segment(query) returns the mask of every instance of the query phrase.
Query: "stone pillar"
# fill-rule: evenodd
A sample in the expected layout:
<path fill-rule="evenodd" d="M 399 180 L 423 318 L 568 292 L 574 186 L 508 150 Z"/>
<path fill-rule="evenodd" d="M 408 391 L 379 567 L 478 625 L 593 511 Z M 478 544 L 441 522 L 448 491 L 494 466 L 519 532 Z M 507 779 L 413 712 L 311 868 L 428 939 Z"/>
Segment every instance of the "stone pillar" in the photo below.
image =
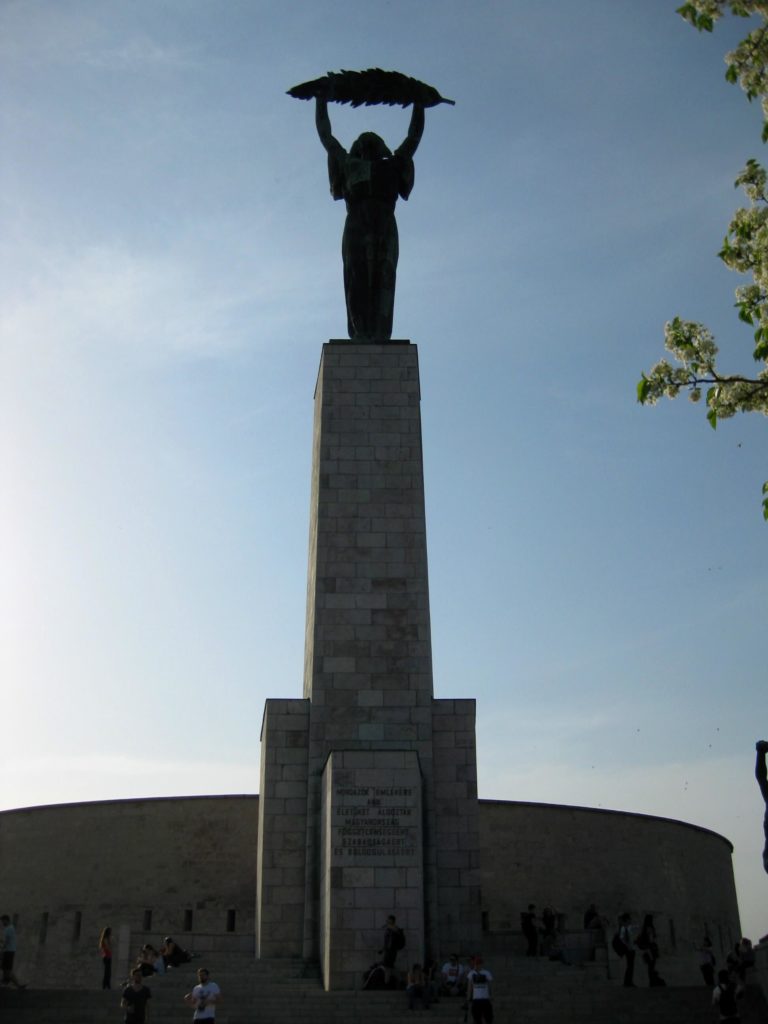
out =
<path fill-rule="evenodd" d="M 306 806 L 307 794 L 309 701 L 296 699 L 269 699 L 265 706 L 261 737 L 261 782 L 260 787 L 257 860 L 256 953 L 258 957 L 302 957 L 305 886 L 305 853 L 307 830 Z"/>
<path fill-rule="evenodd" d="M 437 926 L 432 753 L 432 673 L 418 363 L 417 349 L 408 343 L 358 344 L 345 341 L 324 345 L 315 396 L 304 694 L 310 702 L 309 780 L 304 955 L 310 960 L 319 957 L 321 775 L 333 750 L 411 750 L 418 753 L 423 778 L 426 935 Z M 396 905 L 383 912 L 382 927 L 387 913 L 398 913 Z"/>
<path fill-rule="evenodd" d="M 443 699 L 433 701 L 433 726 L 436 860 L 439 949 L 467 952 L 480 949 L 479 810 L 478 806 L 475 725 L 475 701 L 471 699 Z"/>
<path fill-rule="evenodd" d="M 386 917 L 394 913 L 406 935 L 405 963 L 457 949 L 468 953 L 477 947 L 479 927 L 478 840 L 473 701 L 435 701 L 433 696 L 418 357 L 411 343 L 359 344 L 345 340 L 324 345 L 315 396 L 303 701 L 268 701 L 263 733 L 258 882 L 259 956 L 294 956 L 322 962 L 326 988 L 352 987 L 379 950 Z M 305 853 L 300 877 L 296 844 L 305 825 Z M 382 815 L 387 825 L 376 826 L 380 807 L 392 813 Z M 303 876 L 303 903 L 297 883 Z M 303 819 L 298 818 L 303 793 Z M 394 842 L 407 839 L 407 849 Z"/>
<path fill-rule="evenodd" d="M 387 708 L 427 707 L 433 695 L 418 365 L 417 349 L 406 342 L 383 345 L 332 343 L 324 346 L 315 397 L 304 695 L 312 701 L 315 726 L 329 725 L 329 717 L 346 718 L 336 735 L 346 740 L 397 742 L 430 738 L 418 731 L 419 717 L 407 722 Z M 323 729 L 325 741 L 333 741 L 332 729 Z M 323 707 L 341 711 L 317 713 Z"/>

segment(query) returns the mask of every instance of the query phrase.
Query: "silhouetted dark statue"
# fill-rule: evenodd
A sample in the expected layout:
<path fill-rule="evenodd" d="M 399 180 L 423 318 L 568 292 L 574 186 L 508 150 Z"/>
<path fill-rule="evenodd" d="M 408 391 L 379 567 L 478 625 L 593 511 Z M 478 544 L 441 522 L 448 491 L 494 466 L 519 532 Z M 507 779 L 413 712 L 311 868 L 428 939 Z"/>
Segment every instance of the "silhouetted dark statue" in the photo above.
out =
<path fill-rule="evenodd" d="M 766 756 L 768 753 L 768 741 L 761 740 L 756 742 L 756 755 L 755 774 L 765 806 L 764 819 L 764 826 L 765 844 L 763 852 L 763 865 L 766 872 L 768 872 L 768 770 L 766 764 Z"/>
<path fill-rule="evenodd" d="M 333 199 L 345 199 L 347 214 L 342 242 L 342 250 L 348 329 L 350 339 L 391 339 L 397 264 L 399 251 L 395 207 L 398 196 L 407 200 L 413 187 L 415 172 L 412 158 L 420 141 L 424 125 L 424 108 L 414 106 L 407 137 L 393 154 L 379 136 L 371 132 L 361 134 L 348 153 L 332 134 L 325 100 L 318 97 L 316 101 L 316 125 L 320 139 L 327 151 L 330 186 Z"/>
<path fill-rule="evenodd" d="M 435 89 L 398 73 L 372 69 L 364 72 L 341 72 L 294 87 L 288 93 L 298 98 L 316 100 L 316 125 L 319 137 L 327 152 L 331 193 L 334 199 L 344 199 L 347 211 L 342 247 L 348 330 L 350 339 L 386 341 L 391 338 L 398 252 L 398 234 L 394 211 L 398 196 L 407 201 L 413 187 L 415 174 L 413 158 L 424 130 L 424 107 L 447 101 Z M 347 152 L 332 133 L 327 104 L 329 100 L 357 105 L 378 103 L 414 105 L 407 136 L 393 154 L 379 136 L 371 132 L 362 133 Z"/>

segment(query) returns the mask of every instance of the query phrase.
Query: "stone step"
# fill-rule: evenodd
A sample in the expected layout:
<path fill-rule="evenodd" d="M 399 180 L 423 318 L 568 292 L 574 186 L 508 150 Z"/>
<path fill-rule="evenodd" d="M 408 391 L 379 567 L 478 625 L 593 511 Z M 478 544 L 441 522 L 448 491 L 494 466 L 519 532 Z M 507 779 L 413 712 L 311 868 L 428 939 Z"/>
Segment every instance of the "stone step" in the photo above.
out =
<path fill-rule="evenodd" d="M 529 958 L 494 958 L 494 1004 L 497 1021 L 521 1024 L 708 1024 L 713 1020 L 709 991 L 701 984 L 682 987 L 625 989 L 593 966 L 569 967 Z M 255 961 L 248 955 L 232 955 L 212 974 L 224 992 L 217 1018 L 220 1024 L 380 1024 L 405 1024 L 419 1017 L 437 1024 L 461 1024 L 464 1018 L 463 1001 L 460 997 L 443 997 L 427 1011 L 408 1011 L 404 991 L 323 992 L 317 963 L 299 961 Z M 112 991 L 33 989 L 21 992 L 0 988 L 0 1019 L 19 1024 L 111 1024 L 119 1019 L 119 984 Z M 188 1022 L 192 1017 L 181 996 L 195 984 L 194 962 L 147 981 L 152 991 L 153 1020 L 169 1024 Z M 761 996 L 744 1000 L 742 1007 L 743 1024 L 767 1024 L 768 1008 Z"/>
<path fill-rule="evenodd" d="M 568 991 L 556 986 L 531 987 L 527 991 L 500 995 L 493 999 L 498 1022 L 513 1020 L 518 1024 L 705 1024 L 713 1019 L 707 989 L 626 989 L 586 985 L 582 991 Z M 463 1004 L 459 998 L 442 999 L 428 1011 L 408 1011 L 404 992 L 348 992 L 324 993 L 319 986 L 298 990 L 291 984 L 266 987 L 255 985 L 251 992 L 225 993 L 217 1017 L 219 1024 L 335 1024 L 401 1024 L 422 1017 L 436 1024 L 458 1024 L 464 1019 Z M 109 1024 L 118 1018 L 119 992 L 33 991 L 20 992 L 0 990 L 0 1011 L 16 1024 Z M 181 990 L 153 991 L 153 1018 L 168 1024 L 190 1020 L 190 1011 L 181 1001 Z"/>

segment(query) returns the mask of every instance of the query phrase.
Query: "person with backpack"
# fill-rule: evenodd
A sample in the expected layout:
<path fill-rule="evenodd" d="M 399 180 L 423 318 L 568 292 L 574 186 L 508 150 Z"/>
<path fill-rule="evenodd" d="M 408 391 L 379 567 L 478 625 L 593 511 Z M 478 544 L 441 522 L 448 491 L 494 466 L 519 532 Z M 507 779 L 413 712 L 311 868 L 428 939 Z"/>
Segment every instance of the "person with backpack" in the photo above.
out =
<path fill-rule="evenodd" d="M 647 967 L 649 987 L 665 986 L 665 982 L 658 973 L 656 966 L 659 956 L 659 949 L 657 941 L 657 937 L 652 914 L 645 914 L 642 927 L 635 944 L 642 952 L 642 958 Z"/>
<path fill-rule="evenodd" d="M 388 915 L 384 930 L 383 949 L 378 951 L 383 957 L 383 965 L 385 969 L 386 985 L 391 985 L 394 975 L 394 968 L 398 952 L 405 947 L 405 938 L 402 929 L 397 926 L 395 915 Z"/>

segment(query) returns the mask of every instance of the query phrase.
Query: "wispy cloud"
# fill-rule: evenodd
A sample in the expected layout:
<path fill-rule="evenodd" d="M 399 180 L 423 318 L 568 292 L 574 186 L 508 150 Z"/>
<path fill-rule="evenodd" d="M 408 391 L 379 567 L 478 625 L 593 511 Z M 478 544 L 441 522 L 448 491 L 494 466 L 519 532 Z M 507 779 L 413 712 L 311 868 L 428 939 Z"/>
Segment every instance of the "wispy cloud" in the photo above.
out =
<path fill-rule="evenodd" d="M 78 9 L 76 4 L 36 4 L 7 4 L 0 11 L 0 57 L 6 66 L 27 67 L 77 65 L 128 72 L 154 70 L 178 70 L 198 66 L 200 56 L 190 48 L 164 44 L 144 31 L 128 31 L 116 39 L 117 32 L 95 7 Z"/>
<path fill-rule="evenodd" d="M 91 66 L 127 72 L 152 70 L 169 70 L 173 71 L 193 68 L 199 64 L 199 57 L 190 50 L 164 45 L 146 35 L 138 35 L 124 41 L 113 47 L 94 48 L 84 52 L 82 56 L 83 61 Z"/>
<path fill-rule="evenodd" d="M 95 349 L 121 350 L 155 360 L 180 356 L 206 357 L 237 348 L 243 339 L 244 326 L 238 317 L 255 298 L 245 281 L 213 279 L 210 270 L 178 255 L 135 255 L 123 247 L 93 245 L 72 251 L 52 248 L 39 252 L 25 262 L 36 267 L 29 280 L 5 301 L 0 323 L 6 351 L 34 352 L 35 358 Z"/>

